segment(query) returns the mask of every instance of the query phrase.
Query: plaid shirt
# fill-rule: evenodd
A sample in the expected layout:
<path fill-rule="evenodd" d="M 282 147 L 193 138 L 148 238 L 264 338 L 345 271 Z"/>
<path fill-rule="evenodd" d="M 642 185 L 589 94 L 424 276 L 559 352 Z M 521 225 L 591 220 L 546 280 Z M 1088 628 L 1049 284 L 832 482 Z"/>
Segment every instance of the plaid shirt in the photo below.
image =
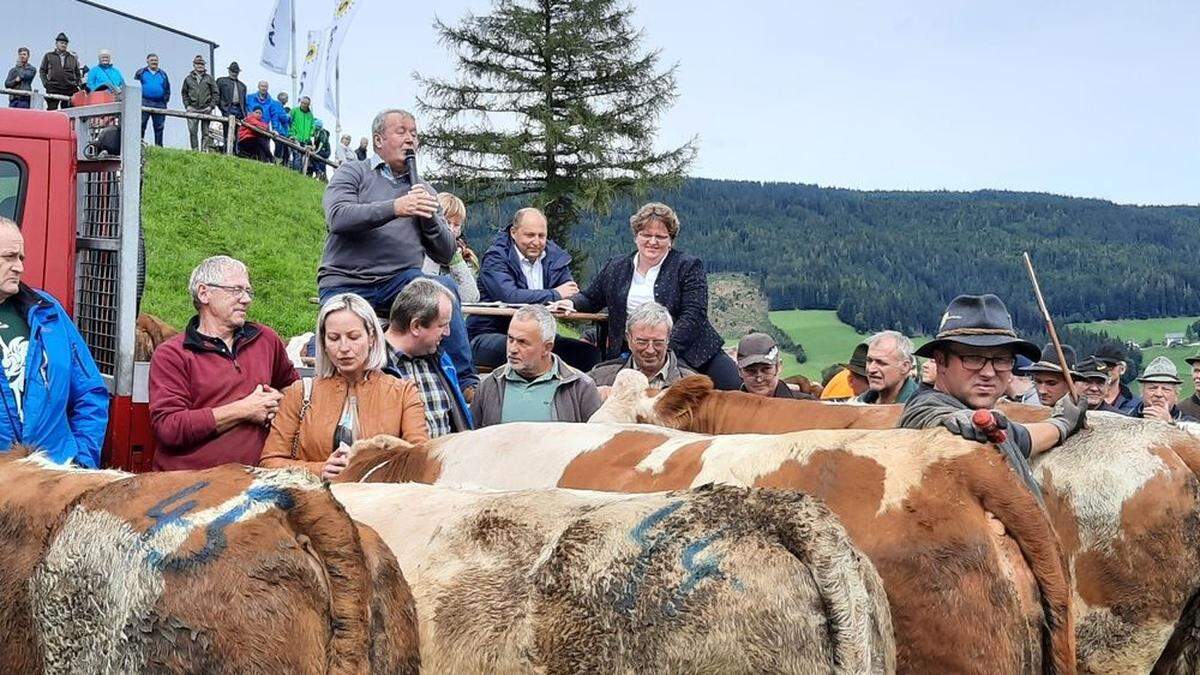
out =
<path fill-rule="evenodd" d="M 425 416 L 430 438 L 435 438 L 453 432 L 450 415 L 451 397 L 442 387 L 434 366 L 428 359 L 432 357 L 419 357 L 415 358 L 390 350 L 392 363 L 401 374 L 402 378 L 413 381 L 417 386 L 424 404 Z"/>

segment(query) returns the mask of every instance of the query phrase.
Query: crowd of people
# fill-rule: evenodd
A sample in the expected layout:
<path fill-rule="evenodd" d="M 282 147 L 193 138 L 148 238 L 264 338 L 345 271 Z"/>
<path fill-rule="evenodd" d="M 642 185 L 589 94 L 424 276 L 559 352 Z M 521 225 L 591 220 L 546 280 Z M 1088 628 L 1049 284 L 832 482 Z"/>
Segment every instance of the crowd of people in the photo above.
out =
<path fill-rule="evenodd" d="M 160 470 L 204 468 L 230 462 L 267 466 L 300 466 L 328 480 L 346 468 L 354 441 L 385 433 L 413 442 L 506 422 L 586 422 L 601 405 L 621 370 L 639 370 L 654 387 L 665 387 L 696 373 L 708 375 L 716 387 L 763 397 L 805 398 L 813 395 L 782 379 L 782 349 L 768 333 L 750 332 L 727 354 L 707 314 L 708 290 L 703 261 L 675 247 L 683 223 L 666 203 L 646 203 L 630 217 L 630 251 L 607 261 L 585 287 L 575 281 L 566 249 L 547 238 L 547 217 L 535 207 L 520 208 L 479 258 L 461 237 L 468 210 L 460 199 L 424 183 L 410 184 L 404 156 L 420 149 L 416 118 L 405 110 L 387 109 L 375 116 L 372 151 L 365 159 L 347 160 L 331 176 L 322 201 L 328 231 L 316 279 L 321 307 L 316 314 L 313 376 L 300 377 L 279 336 L 267 325 L 247 320 L 254 298 L 251 269 L 224 254 L 205 259 L 192 272 L 188 288 L 196 312 L 183 331 L 153 352 L 149 377 L 150 420 L 158 443 L 153 465 Z M 1180 378 L 1171 360 L 1156 358 L 1142 371 L 1140 400 L 1122 383 L 1125 355 L 1106 350 L 1079 361 L 1070 346 L 1064 346 L 1066 373 L 1053 347 L 1040 348 L 1018 337 L 1002 299 L 989 294 L 957 296 L 946 309 L 937 335 L 918 349 L 898 331 L 881 331 L 855 347 L 848 361 L 831 369 L 819 396 L 824 399 L 904 406 L 901 427 L 943 427 L 970 440 L 992 440 L 1032 485 L 1028 461 L 1082 428 L 1087 409 L 1174 423 L 1193 420 L 1200 411 L 1200 395 L 1179 402 Z M 107 393 L 84 342 L 55 299 L 22 283 L 23 241 L 15 223 L 0 219 L 0 345 L 7 376 L 0 384 L 8 413 L 0 435 L 45 447 L 56 460 L 96 467 L 107 420 Z M 558 320 L 583 312 L 606 312 L 604 340 L 572 339 L 559 334 Z M 1004 400 L 1044 405 L 1052 411 L 1045 422 L 1016 424 L 994 409 Z M 511 316 L 464 316 L 462 303 L 476 300 L 512 308 Z M 971 420 L 976 409 L 989 409 L 1007 437 L 997 440 Z M 253 114 L 273 104 L 264 86 L 247 100 Z M 1199 355 L 1190 359 L 1193 380 L 1200 389 Z"/>
<path fill-rule="evenodd" d="M 192 61 L 193 68 L 183 78 L 179 96 L 186 112 L 235 118 L 242 121 L 234 138 L 234 152 L 240 156 L 280 164 L 322 179 L 326 178 L 326 163 L 311 158 L 305 169 L 304 153 L 294 152 L 290 146 L 258 131 L 269 131 L 287 139 L 336 165 L 353 159 L 364 160 L 368 153 L 368 138 L 361 138 L 357 147 L 352 147 L 352 138 L 349 134 L 333 140 L 323 121 L 314 115 L 309 97 L 303 95 L 296 106 L 289 106 L 289 94 L 282 91 L 272 95 L 268 81 L 259 81 L 254 92 L 248 93 L 246 85 L 239 79 L 240 67 L 236 61 L 229 63 L 226 75 L 215 79 L 207 70 L 207 59 L 197 54 Z M 124 89 L 126 81 L 121 69 L 115 64 L 110 49 L 100 49 L 94 66 L 82 65 L 77 55 L 69 49 L 69 38 L 64 32 L 56 36 L 54 49 L 44 55 L 37 69 L 31 64 L 29 47 L 19 47 L 16 60 L 5 80 L 5 89 L 32 92 L 34 79 L 39 77 L 47 96 L 46 105 L 49 110 L 71 107 L 71 102 L 58 97 L 70 97 L 79 92 L 111 92 L 116 96 Z M 151 52 L 132 78 L 142 86 L 142 107 L 149 109 L 167 109 L 172 97 L 171 78 L 159 65 L 159 56 Z M 208 151 L 221 148 L 227 143 L 227 124 L 188 117 L 187 124 L 191 149 Z M 155 145 L 163 146 L 165 114 L 143 111 L 140 134 L 145 137 L 148 125 L 152 127 Z M 9 94 L 9 107 L 30 108 L 31 95 Z"/>

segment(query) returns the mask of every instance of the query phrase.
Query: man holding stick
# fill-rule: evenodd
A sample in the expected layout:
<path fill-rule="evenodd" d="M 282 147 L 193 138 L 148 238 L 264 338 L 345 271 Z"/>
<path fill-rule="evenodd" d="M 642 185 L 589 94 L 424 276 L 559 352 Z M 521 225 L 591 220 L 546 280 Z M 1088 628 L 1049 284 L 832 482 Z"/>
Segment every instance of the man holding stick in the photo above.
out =
<path fill-rule="evenodd" d="M 1049 421 L 1023 425 L 1012 422 L 993 408 L 1006 391 L 1018 354 L 1031 359 L 1040 358 L 1040 350 L 1033 344 L 1017 337 L 1009 314 L 1003 302 L 992 293 L 980 296 L 960 295 L 952 301 L 944 314 L 936 338 L 915 351 L 917 356 L 933 358 L 937 364 L 937 378 L 933 388 L 919 392 L 906 403 L 898 427 L 920 429 L 942 426 L 971 441 L 994 442 L 1034 494 L 1040 493 L 1027 461 L 1032 457 L 1050 449 L 1084 427 L 1086 406 L 1065 397 Z M 973 419 L 977 410 L 990 411 L 992 428 L 980 428 Z"/>

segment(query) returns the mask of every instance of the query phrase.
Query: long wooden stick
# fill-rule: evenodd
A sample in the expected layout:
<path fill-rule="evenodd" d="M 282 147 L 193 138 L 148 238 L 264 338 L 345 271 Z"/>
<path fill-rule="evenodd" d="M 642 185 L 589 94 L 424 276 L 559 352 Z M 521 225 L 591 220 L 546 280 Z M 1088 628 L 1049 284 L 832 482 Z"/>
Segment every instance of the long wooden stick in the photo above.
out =
<path fill-rule="evenodd" d="M 1026 269 L 1032 284 L 1035 296 L 1047 328 L 1048 333 L 1054 346 L 1060 367 L 1068 386 L 1068 392 L 1073 402 L 1078 403 L 1079 401 L 1071 374 L 1063 352 L 1061 344 L 1046 304 L 1028 252 L 1023 252 L 1023 258 Z"/>

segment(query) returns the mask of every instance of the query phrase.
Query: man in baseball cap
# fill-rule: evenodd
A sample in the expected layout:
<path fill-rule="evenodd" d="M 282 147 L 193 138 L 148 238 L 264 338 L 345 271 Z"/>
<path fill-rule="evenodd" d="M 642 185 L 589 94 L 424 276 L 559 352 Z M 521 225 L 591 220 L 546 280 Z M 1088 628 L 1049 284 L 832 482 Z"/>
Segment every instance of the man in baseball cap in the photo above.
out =
<path fill-rule="evenodd" d="M 760 396 L 786 398 L 812 398 L 799 392 L 793 392 L 789 386 L 779 378 L 781 367 L 781 353 L 774 339 L 769 334 L 758 332 L 751 332 L 740 339 L 737 350 L 736 360 L 743 383 L 741 390 Z"/>
<path fill-rule="evenodd" d="M 1177 405 L 1179 388 L 1182 383 L 1178 376 L 1178 370 L 1174 363 L 1166 356 L 1158 356 L 1151 362 L 1137 379 L 1142 385 L 1142 401 L 1129 415 L 1133 417 L 1158 420 L 1172 424 L 1179 421 L 1196 422 L 1197 419 L 1184 414 Z"/>
<path fill-rule="evenodd" d="M 1076 380 L 1076 387 L 1081 397 L 1086 397 L 1089 410 L 1093 410 L 1121 414 L 1119 410 L 1107 403 L 1104 398 L 1107 388 L 1109 366 L 1105 363 L 1092 356 L 1077 363 L 1072 372 Z"/>
<path fill-rule="evenodd" d="M 993 408 L 1006 391 L 1018 354 L 1034 360 L 1042 356 L 1037 346 L 1018 337 L 1004 303 L 994 294 L 957 296 L 946 309 L 936 337 L 916 351 L 917 356 L 933 358 L 937 364 L 937 379 L 932 389 L 919 392 L 907 402 L 898 425 L 903 428 L 921 429 L 941 426 L 969 440 L 988 443 L 988 435 L 972 423 L 972 415 L 978 409 L 990 410 L 997 426 L 1007 431 L 1005 439 L 996 445 L 1029 488 L 1040 498 L 1040 490 L 1029 467 L 1028 459 L 1055 446 L 1084 426 L 1086 404 L 1076 404 L 1066 397 L 1048 421 L 1023 425 L 1012 422 Z"/>
<path fill-rule="evenodd" d="M 1093 356 L 1109 366 L 1108 374 L 1109 380 L 1106 389 L 1105 399 L 1108 404 L 1125 414 L 1129 414 L 1142 400 L 1138 397 L 1134 396 L 1129 387 L 1122 382 L 1122 377 L 1127 371 L 1128 366 L 1125 357 L 1125 352 L 1117 346 L 1110 344 L 1105 344 L 1098 348 Z"/>

